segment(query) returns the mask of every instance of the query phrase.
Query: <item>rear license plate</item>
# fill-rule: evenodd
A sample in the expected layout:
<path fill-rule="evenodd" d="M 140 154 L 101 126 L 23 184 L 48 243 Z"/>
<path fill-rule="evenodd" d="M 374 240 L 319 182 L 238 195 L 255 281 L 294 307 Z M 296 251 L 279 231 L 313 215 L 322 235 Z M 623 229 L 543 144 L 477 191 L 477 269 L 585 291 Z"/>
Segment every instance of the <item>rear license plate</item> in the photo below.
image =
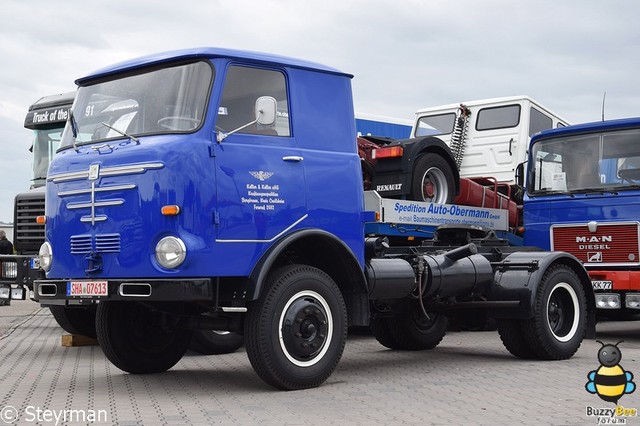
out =
<path fill-rule="evenodd" d="M 108 286 L 106 281 L 69 281 L 67 284 L 67 296 L 108 296 Z"/>
<path fill-rule="evenodd" d="M 592 281 L 592 284 L 593 290 L 611 290 L 612 288 L 612 281 L 606 281 L 599 280 L 595 281 Z"/>

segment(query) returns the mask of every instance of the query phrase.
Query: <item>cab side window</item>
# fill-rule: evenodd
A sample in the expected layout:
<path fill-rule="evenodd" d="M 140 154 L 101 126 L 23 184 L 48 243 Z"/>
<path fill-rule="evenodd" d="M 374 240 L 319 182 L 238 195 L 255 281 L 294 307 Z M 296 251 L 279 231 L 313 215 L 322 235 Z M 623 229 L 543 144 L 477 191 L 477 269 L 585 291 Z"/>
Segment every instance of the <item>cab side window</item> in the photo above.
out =
<path fill-rule="evenodd" d="M 231 66 L 228 70 L 216 124 L 217 130 L 225 132 L 230 132 L 243 126 L 255 120 L 255 104 L 257 99 L 263 96 L 271 96 L 277 100 L 277 110 L 275 124 L 268 126 L 253 124 L 238 131 L 237 133 L 270 135 L 277 136 L 290 136 L 290 128 L 286 82 L 284 74 L 278 71 L 240 66 Z"/>

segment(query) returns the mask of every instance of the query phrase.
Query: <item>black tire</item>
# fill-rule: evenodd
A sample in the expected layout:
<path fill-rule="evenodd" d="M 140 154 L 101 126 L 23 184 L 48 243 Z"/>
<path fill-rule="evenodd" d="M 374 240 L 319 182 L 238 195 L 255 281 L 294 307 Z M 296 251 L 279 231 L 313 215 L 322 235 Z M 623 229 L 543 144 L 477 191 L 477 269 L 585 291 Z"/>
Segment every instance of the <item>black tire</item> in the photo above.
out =
<path fill-rule="evenodd" d="M 370 329 L 373 335 L 380 344 L 390 349 L 400 349 L 399 344 L 395 336 L 390 329 L 389 322 L 393 319 L 389 317 L 382 317 L 380 318 L 372 318 L 370 322 Z"/>
<path fill-rule="evenodd" d="M 191 340 L 189 344 L 189 349 L 204 355 L 213 355 L 233 353 L 243 345 L 244 339 L 242 335 L 237 333 L 213 330 L 194 330 Z"/>
<path fill-rule="evenodd" d="M 50 305 L 49 310 L 60 327 L 68 333 L 76 335 L 84 335 L 92 338 L 96 338 L 96 306 L 94 305 L 87 307 L 71 307 L 59 305 Z"/>
<path fill-rule="evenodd" d="M 577 351 L 581 344 L 586 330 L 586 296 L 578 276 L 569 266 L 557 264 L 552 266 L 545 272 L 537 290 L 533 308 L 534 312 L 533 319 L 523 321 L 522 331 L 529 347 L 533 350 L 538 358 L 552 360 L 568 359 Z"/>
<path fill-rule="evenodd" d="M 411 198 L 415 201 L 424 201 L 442 204 L 449 204 L 455 199 L 455 187 L 454 174 L 449 164 L 442 156 L 434 153 L 427 153 L 422 155 L 416 160 L 413 174 L 411 192 Z"/>
<path fill-rule="evenodd" d="M 289 265 L 270 273 L 261 297 L 249 307 L 245 325 L 245 344 L 248 357 L 256 373 L 267 383 L 279 389 L 290 390 L 310 388 L 319 386 L 332 374 L 342 355 L 347 337 L 347 318 L 344 300 L 335 282 L 324 272 L 316 268 L 304 265 Z"/>
<path fill-rule="evenodd" d="M 388 324 L 390 333 L 394 336 L 396 347 L 393 349 L 410 350 L 426 350 L 435 348 L 442 340 L 446 333 L 448 322 L 447 318 L 440 314 L 431 313 L 428 319 L 420 312 L 416 311 L 410 313 L 400 314 L 391 319 Z"/>
<path fill-rule="evenodd" d="M 522 321 L 510 319 L 501 319 L 497 321 L 497 329 L 500 337 L 506 349 L 513 355 L 519 358 L 526 359 L 533 359 L 537 358 L 536 353 L 529 345 L 523 334 L 523 328 Z"/>
<path fill-rule="evenodd" d="M 170 328 L 171 321 L 163 320 L 161 313 L 153 311 L 148 305 L 136 302 L 113 301 L 100 303 L 97 310 L 96 321 L 97 338 L 105 355 L 115 366 L 124 371 L 135 374 L 157 373 L 166 371 L 175 365 L 182 357 L 186 351 L 192 334 L 192 330 Z"/>

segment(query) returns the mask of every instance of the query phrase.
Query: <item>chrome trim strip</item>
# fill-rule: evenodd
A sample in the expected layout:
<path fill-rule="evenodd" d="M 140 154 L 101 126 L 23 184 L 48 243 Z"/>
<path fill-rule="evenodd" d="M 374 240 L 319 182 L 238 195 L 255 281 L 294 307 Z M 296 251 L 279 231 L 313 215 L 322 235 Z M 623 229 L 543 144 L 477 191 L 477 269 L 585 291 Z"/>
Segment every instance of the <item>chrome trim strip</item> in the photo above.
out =
<path fill-rule="evenodd" d="M 127 174 L 136 174 L 145 172 L 146 170 L 155 169 L 160 169 L 164 167 L 164 163 L 160 162 L 151 162 L 147 163 L 142 163 L 111 167 L 100 168 L 100 177 L 107 176 L 113 176 Z M 56 174 L 49 176 L 47 180 L 56 183 L 76 180 L 87 179 L 89 176 L 89 170 L 82 171 L 68 172 Z"/>
<path fill-rule="evenodd" d="M 91 217 L 93 216 L 85 216 L 81 217 L 80 221 L 85 223 L 88 222 L 93 224 L 96 222 L 100 222 L 105 221 L 107 220 L 107 216 L 103 215 L 98 215 L 100 216 Z"/>
<path fill-rule="evenodd" d="M 129 184 L 125 185 L 121 185 L 107 186 L 95 188 L 95 192 L 102 192 L 124 190 L 135 189 L 137 185 L 133 184 Z M 58 193 L 58 196 L 62 197 L 74 195 L 82 195 L 91 193 L 90 187 L 89 189 L 62 191 Z"/>
<path fill-rule="evenodd" d="M 276 240 L 307 218 L 309 214 L 305 214 L 305 215 L 292 224 L 288 227 L 272 238 L 267 240 L 252 240 L 246 239 L 248 240 L 222 239 L 216 239 L 215 242 L 226 243 L 268 243 L 272 242 Z"/>
<path fill-rule="evenodd" d="M 244 313 L 248 311 L 249 310 L 245 307 L 222 307 L 220 308 L 223 312 L 234 313 Z"/>
<path fill-rule="evenodd" d="M 71 203 L 67 205 L 67 209 L 73 210 L 74 209 L 89 208 L 94 207 L 98 207 L 115 206 L 124 204 L 124 200 L 108 200 L 99 202 L 91 203 Z"/>

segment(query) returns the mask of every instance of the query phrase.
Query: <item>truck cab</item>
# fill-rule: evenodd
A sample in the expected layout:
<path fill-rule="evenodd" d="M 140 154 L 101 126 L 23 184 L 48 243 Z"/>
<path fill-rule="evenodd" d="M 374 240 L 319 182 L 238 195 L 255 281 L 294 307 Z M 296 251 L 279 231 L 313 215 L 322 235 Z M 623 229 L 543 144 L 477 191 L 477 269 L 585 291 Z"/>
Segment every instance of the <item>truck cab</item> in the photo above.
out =
<path fill-rule="evenodd" d="M 16 195 L 14 202 L 13 244 L 17 256 L 3 256 L 0 260 L 2 264 L 0 271 L 0 283 L 8 289 L 13 285 L 14 293 L 8 292 L 9 298 L 13 294 L 15 298 L 21 299 L 26 297 L 22 286 L 32 289 L 32 282 L 40 274 L 36 259 L 40 247 L 44 240 L 44 224 L 36 222 L 36 217 L 44 215 L 44 191 L 47 169 L 52 158 L 61 143 L 62 133 L 76 92 L 69 92 L 42 97 L 29 107 L 23 126 L 33 132 L 32 144 L 29 150 L 33 155 L 33 163 L 31 183 L 29 190 Z"/>
<path fill-rule="evenodd" d="M 449 230 L 452 237 L 422 246 L 391 247 L 388 236 L 367 230 L 367 224 L 381 220 L 381 212 L 366 209 L 351 90 L 351 75 L 321 64 L 273 55 L 214 48 L 199 48 L 146 56 L 104 68 L 76 81 L 79 88 L 60 147 L 49 168 L 46 186 L 45 239 L 38 256 L 47 278 L 34 281 L 35 298 L 44 304 L 96 306 L 96 335 L 107 358 L 119 368 L 130 373 L 164 372 L 182 359 L 194 329 L 219 330 L 243 334 L 249 359 L 259 377 L 276 388 L 291 390 L 318 386 L 332 374 L 344 349 L 348 326 L 371 326 L 374 336 L 387 348 L 409 350 L 431 350 L 443 340 L 449 311 L 482 307 L 499 319 L 503 340 L 509 352 L 524 358 L 567 359 L 576 352 L 584 336 L 594 333 L 593 299 L 583 266 L 569 254 L 517 249 L 494 239 L 477 238 L 477 227 Z M 386 204 L 406 215 L 425 214 L 424 223 L 433 224 L 437 216 L 465 220 L 507 218 L 501 211 L 434 204 Z"/>
<path fill-rule="evenodd" d="M 412 131 L 412 137 L 436 136 L 451 147 L 457 162 L 461 177 L 493 176 L 498 182 L 516 184 L 515 175 L 518 165 L 526 160 L 530 137 L 543 130 L 567 126 L 568 122 L 538 102 L 525 95 L 471 101 L 422 109 L 416 112 L 416 119 Z"/>
<path fill-rule="evenodd" d="M 639 250 L 640 168 L 640 118 L 631 118 L 583 124 L 542 132 L 532 138 L 529 159 L 527 191 L 525 199 L 525 243 L 552 250 L 561 250 L 571 253 L 583 262 L 589 272 L 600 314 L 618 318 L 635 318 L 640 312 L 640 254 Z"/>

